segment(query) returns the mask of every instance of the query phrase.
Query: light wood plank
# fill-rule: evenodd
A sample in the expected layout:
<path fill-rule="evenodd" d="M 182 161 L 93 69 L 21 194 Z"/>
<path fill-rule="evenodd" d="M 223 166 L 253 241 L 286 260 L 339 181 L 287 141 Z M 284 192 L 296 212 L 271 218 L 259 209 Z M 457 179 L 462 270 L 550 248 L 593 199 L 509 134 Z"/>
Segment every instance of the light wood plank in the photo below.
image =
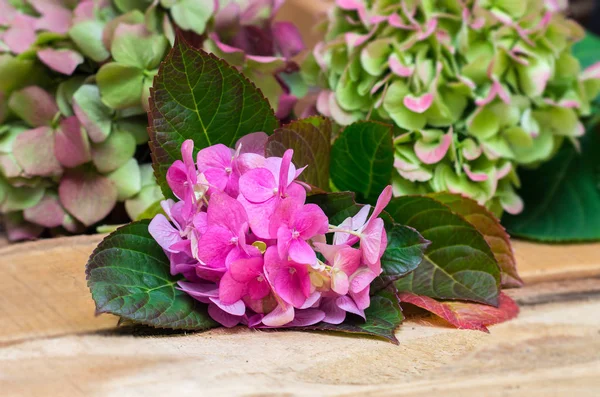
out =
<path fill-rule="evenodd" d="M 102 333 L 15 342 L 0 349 L 0 387 L 4 396 L 46 396 L 115 395 L 138 396 L 162 395 L 205 396 L 313 396 L 317 395 L 376 396 L 430 396 L 440 391 L 446 396 L 596 396 L 600 386 L 600 318 L 594 314 L 600 312 L 600 292 L 589 289 L 589 284 L 578 285 L 579 281 L 570 281 L 571 290 L 580 292 L 580 299 L 573 301 L 558 292 L 556 303 L 534 303 L 541 290 L 554 290 L 555 286 L 539 284 L 518 291 L 523 311 L 518 319 L 491 328 L 490 334 L 452 329 L 427 317 L 413 319 L 405 323 L 398 332 L 400 347 L 378 340 L 327 334 L 295 332 L 263 332 L 237 328 L 232 330 L 220 329 L 200 334 L 150 337 Z"/>

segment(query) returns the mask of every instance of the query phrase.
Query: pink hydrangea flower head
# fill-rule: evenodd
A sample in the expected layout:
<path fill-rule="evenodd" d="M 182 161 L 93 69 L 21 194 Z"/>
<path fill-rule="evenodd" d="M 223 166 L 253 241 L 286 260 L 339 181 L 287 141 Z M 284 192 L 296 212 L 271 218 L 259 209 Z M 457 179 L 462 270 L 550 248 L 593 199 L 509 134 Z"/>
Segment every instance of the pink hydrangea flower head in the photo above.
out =
<path fill-rule="evenodd" d="M 306 203 L 306 189 L 295 179 L 303 172 L 292 163 L 293 151 L 288 149 L 282 157 L 265 157 L 266 134 L 258 133 L 242 138 L 233 149 L 219 144 L 201 150 L 193 162 L 193 142 L 187 140 L 182 146 L 182 159 L 175 162 L 168 171 L 167 180 L 179 201 L 167 200 L 163 203 L 164 215 L 157 215 L 149 224 L 149 231 L 166 253 L 171 263 L 171 274 L 181 274 L 186 279 L 177 285 L 192 297 L 208 305 L 208 313 L 214 320 L 227 327 L 243 324 L 252 327 L 294 327 L 307 326 L 323 321 L 338 325 L 349 313 L 364 317 L 364 311 L 370 304 L 370 285 L 381 271 L 379 263 L 387 241 L 383 223 L 379 216 L 390 199 L 391 187 L 386 188 L 372 211 L 370 206 L 363 207 L 358 214 L 336 227 L 330 226 L 328 217 L 318 205 Z M 325 234 L 334 234 L 334 244 L 327 244 Z"/>

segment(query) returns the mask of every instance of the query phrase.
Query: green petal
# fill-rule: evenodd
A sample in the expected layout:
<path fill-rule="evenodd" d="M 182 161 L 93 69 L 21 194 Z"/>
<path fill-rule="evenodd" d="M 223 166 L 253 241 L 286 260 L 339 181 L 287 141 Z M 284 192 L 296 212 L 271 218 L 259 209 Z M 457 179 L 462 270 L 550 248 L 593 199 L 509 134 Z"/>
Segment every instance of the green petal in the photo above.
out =
<path fill-rule="evenodd" d="M 96 20 L 86 20 L 75 25 L 70 29 L 69 34 L 71 38 L 81 52 L 87 57 L 97 62 L 101 62 L 109 58 L 110 54 L 108 50 L 105 47 L 102 40 L 104 27 L 103 23 Z"/>
<path fill-rule="evenodd" d="M 117 201 L 123 201 L 134 196 L 134 195 L 138 194 L 142 187 L 141 182 L 141 177 L 140 168 L 137 161 L 133 157 L 122 166 L 106 176 L 112 181 L 113 181 L 117 189 Z"/>
<path fill-rule="evenodd" d="M 403 100 L 406 95 L 410 93 L 404 82 L 397 80 L 388 88 L 387 94 L 382 105 L 399 127 L 409 130 L 413 130 L 422 129 L 425 125 L 427 120 L 424 114 L 415 113 L 411 111 L 404 106 Z"/>
<path fill-rule="evenodd" d="M 85 128 L 92 141 L 98 143 L 102 142 L 110 135 L 112 127 L 112 120 L 114 111 L 105 105 L 100 98 L 100 92 L 97 86 L 89 84 L 85 84 L 79 88 L 73 97 L 75 112 L 78 118 Z"/>
<path fill-rule="evenodd" d="M 164 198 L 158 185 L 150 185 L 142 188 L 139 194 L 125 202 L 125 208 L 127 213 L 132 220 L 135 220 L 151 206 L 158 201 L 163 200 Z"/>
<path fill-rule="evenodd" d="M 147 37 L 143 37 L 133 34 L 125 34 L 114 37 L 111 47 L 111 52 L 114 60 L 120 64 L 136 67 L 143 70 L 150 70 L 155 69 L 163 58 L 166 50 L 169 44 L 166 38 L 161 35 L 151 35 Z"/>
<path fill-rule="evenodd" d="M 93 162 L 100 173 L 106 173 L 111 172 L 121 167 L 134 155 L 136 148 L 135 138 L 127 132 L 119 130 L 115 130 L 110 135 L 103 143 L 93 145 L 92 150 L 92 158 Z"/>
<path fill-rule="evenodd" d="M 215 2 L 214 0 L 180 0 L 170 8 L 171 16 L 177 25 L 184 30 L 191 30 L 200 35 L 204 34 L 207 23 L 213 15 Z"/>
<path fill-rule="evenodd" d="M 482 140 L 488 139 L 494 136 L 499 130 L 500 121 L 497 115 L 489 108 L 482 108 L 480 112 L 476 112 L 467 120 L 467 129 L 470 134 Z"/>
<path fill-rule="evenodd" d="M 108 63 L 101 67 L 96 77 L 102 100 L 106 105 L 114 109 L 121 109 L 134 106 L 139 105 L 144 83 L 144 75 L 141 69 L 116 63 Z"/>

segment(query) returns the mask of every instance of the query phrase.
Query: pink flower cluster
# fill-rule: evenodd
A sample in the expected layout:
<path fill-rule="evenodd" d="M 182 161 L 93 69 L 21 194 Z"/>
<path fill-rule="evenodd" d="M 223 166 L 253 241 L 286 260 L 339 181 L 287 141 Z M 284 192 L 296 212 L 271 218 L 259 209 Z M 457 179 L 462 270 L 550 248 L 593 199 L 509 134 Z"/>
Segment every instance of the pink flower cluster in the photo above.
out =
<path fill-rule="evenodd" d="M 241 139 L 234 150 L 220 144 L 200 150 L 194 163 L 192 140 L 185 141 L 182 146 L 183 161 L 176 161 L 168 170 L 167 181 L 179 201 L 167 200 L 162 203 L 165 215 L 157 215 L 150 224 L 149 231 L 170 258 L 171 274 L 182 274 L 186 280 L 178 282 L 178 287 L 196 299 L 208 305 L 208 312 L 213 319 L 227 327 L 243 324 L 252 327 L 308 326 L 322 321 L 332 324 L 344 322 L 347 312 L 365 317 L 364 311 L 370 304 L 370 284 L 381 272 L 380 259 L 388 243 L 383 220 L 378 217 L 391 198 L 391 186 L 385 189 L 369 217 L 371 206 L 365 206 L 353 217 L 346 219 L 341 225 L 330 225 L 328 218 L 320 207 L 314 204 L 306 204 L 307 186 L 297 180 L 304 168 L 298 170 L 291 162 L 293 151 L 288 149 L 282 157 L 264 157 L 264 149 L 267 137 L 265 133 L 255 133 Z"/>

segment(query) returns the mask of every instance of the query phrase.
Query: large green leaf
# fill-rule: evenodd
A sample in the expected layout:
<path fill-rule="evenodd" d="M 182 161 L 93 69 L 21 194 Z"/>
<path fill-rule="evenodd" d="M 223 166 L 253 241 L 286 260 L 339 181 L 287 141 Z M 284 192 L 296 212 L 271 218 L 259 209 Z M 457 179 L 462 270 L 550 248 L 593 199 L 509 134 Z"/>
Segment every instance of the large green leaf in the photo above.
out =
<path fill-rule="evenodd" d="M 600 37 L 590 32 L 586 32 L 584 39 L 576 43 L 573 47 L 573 55 L 580 61 L 582 68 L 585 68 L 599 61 L 600 61 Z"/>
<path fill-rule="evenodd" d="M 502 220 L 511 235 L 548 242 L 563 242 L 592 241 L 600 239 L 600 155 L 600 136 L 597 130 L 590 130 L 581 141 L 581 154 L 571 145 L 565 145 L 553 159 L 534 170 L 522 170 L 519 174 L 522 181 L 522 188 L 519 192 L 525 203 L 525 211 L 516 216 L 506 214 Z"/>
<path fill-rule="evenodd" d="M 218 326 L 209 316 L 205 306 L 177 288 L 178 278 L 171 275 L 169 261 L 161 248 L 151 236 L 148 231 L 149 220 L 132 223 L 119 229 L 104 239 L 91 256 L 86 267 L 87 279 L 98 313 L 110 313 L 135 322 L 162 328 L 202 330 Z"/>
<path fill-rule="evenodd" d="M 271 134 L 278 125 L 278 121 L 268 102 L 259 90 L 238 71 L 213 55 L 193 48 L 179 36 L 172 49 L 161 66 L 151 89 L 150 108 L 150 135 L 155 171 L 158 182 L 166 197 L 172 197 L 172 193 L 168 187 L 165 177 L 168 167 L 176 160 L 181 158 L 180 149 L 183 142 L 187 139 L 193 139 L 196 150 L 220 143 L 232 148 L 238 139 L 249 133 L 261 131 Z"/>
<path fill-rule="evenodd" d="M 329 191 L 329 178 L 330 156 L 332 124 L 330 120 L 320 117 L 311 117 L 292 122 L 276 130 L 274 134 L 269 138 L 267 145 L 267 155 L 272 156 L 282 156 L 286 149 L 294 149 L 293 163 L 299 167 L 308 166 L 301 175 L 299 179 L 307 183 L 324 191 Z"/>
<path fill-rule="evenodd" d="M 393 171 L 394 153 L 391 126 L 376 122 L 357 122 L 345 128 L 333 145 L 331 153 L 331 164 L 330 171 L 333 184 L 340 190 L 356 192 L 359 202 L 374 204 L 382 190 L 390 184 Z"/>
<path fill-rule="evenodd" d="M 484 237 L 491 249 L 500 267 L 502 276 L 502 286 L 506 288 L 515 287 L 521 287 L 523 282 L 517 273 L 516 262 L 510 241 L 510 237 L 498 219 L 487 209 L 471 199 L 460 195 L 442 192 L 431 194 L 430 196 L 450 207 L 451 210 L 462 216 L 478 230 Z"/>
<path fill-rule="evenodd" d="M 493 254 L 483 236 L 476 228 L 459 215 L 451 211 L 449 207 L 432 198 L 420 196 L 406 196 L 392 199 L 386 210 L 393 218 L 395 222 L 415 228 L 431 243 L 421 264 L 412 272 L 394 283 L 400 292 L 406 291 L 439 299 L 459 299 L 497 305 L 500 281 L 500 271 Z"/>
<path fill-rule="evenodd" d="M 395 344 L 399 343 L 395 336 L 395 331 L 404 319 L 397 295 L 394 289 L 391 288 L 380 291 L 375 295 L 371 296 L 371 304 L 365 311 L 366 321 L 356 316 L 348 316 L 342 324 L 335 325 L 321 322 L 313 326 L 307 327 L 305 329 L 315 330 L 332 331 L 357 334 L 362 334 L 385 338 Z"/>

